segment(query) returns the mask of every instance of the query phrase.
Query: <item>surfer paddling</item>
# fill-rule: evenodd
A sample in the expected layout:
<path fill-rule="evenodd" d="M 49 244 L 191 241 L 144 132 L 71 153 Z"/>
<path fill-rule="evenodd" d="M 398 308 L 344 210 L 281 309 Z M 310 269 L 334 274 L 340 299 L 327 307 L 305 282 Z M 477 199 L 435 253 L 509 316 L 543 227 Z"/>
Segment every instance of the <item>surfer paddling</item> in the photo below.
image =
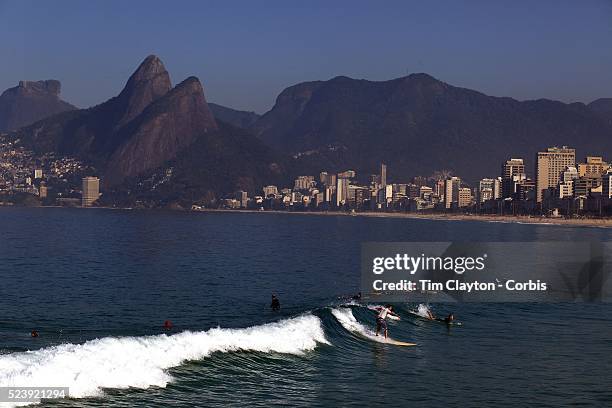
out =
<path fill-rule="evenodd" d="M 280 305 L 280 301 L 276 295 L 272 294 L 271 306 L 270 304 L 270 306 L 273 311 L 279 311 L 281 306 Z"/>
<path fill-rule="evenodd" d="M 376 318 L 376 336 L 378 336 L 380 331 L 384 329 L 384 335 L 385 339 L 388 338 L 387 318 L 389 315 L 394 316 L 399 318 L 399 315 L 393 312 L 393 307 L 390 305 L 387 305 L 374 308 L 378 311 Z"/>

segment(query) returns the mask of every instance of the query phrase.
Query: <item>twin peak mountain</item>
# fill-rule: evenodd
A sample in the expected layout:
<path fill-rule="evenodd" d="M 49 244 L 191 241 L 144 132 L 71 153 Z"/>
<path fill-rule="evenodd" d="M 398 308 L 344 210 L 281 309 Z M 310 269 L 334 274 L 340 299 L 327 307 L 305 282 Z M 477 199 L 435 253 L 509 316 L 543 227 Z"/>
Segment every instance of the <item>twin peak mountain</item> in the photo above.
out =
<path fill-rule="evenodd" d="M 50 117 L 18 131 L 18 136 L 26 146 L 40 153 L 51 152 L 77 157 L 91 162 L 101 172 L 103 184 L 107 189 L 117 186 L 166 164 L 171 161 L 193 164 L 187 150 L 198 150 L 201 154 L 198 160 L 218 162 L 219 153 L 237 154 L 233 161 L 240 160 L 240 154 L 232 144 L 232 140 L 238 138 L 250 149 L 255 151 L 263 149 L 256 138 L 229 126 L 216 121 L 206 101 L 202 85 L 196 77 L 190 77 L 172 88 L 170 77 L 159 57 L 152 55 L 146 58 L 132 75 L 119 95 L 99 105 L 87 109 L 73 110 Z M 243 188 L 252 188 L 258 181 L 246 179 Z M 226 174 L 232 178 L 232 185 L 241 184 L 237 174 Z M 212 174 L 200 175 L 206 178 L 213 178 Z M 188 184 L 190 176 L 184 175 Z M 221 173 L 232 173 L 221 169 Z M 194 169 L 184 169 L 186 173 Z"/>

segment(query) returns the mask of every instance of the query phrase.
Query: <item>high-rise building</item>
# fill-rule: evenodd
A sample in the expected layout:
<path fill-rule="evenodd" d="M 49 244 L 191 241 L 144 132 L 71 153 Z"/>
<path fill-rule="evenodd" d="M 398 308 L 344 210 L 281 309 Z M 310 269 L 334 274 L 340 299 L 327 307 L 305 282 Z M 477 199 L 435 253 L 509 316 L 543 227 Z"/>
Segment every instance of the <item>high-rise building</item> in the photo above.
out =
<path fill-rule="evenodd" d="M 562 181 L 558 186 L 558 198 L 568 198 L 573 196 L 573 180 L 569 180 L 567 181 Z"/>
<path fill-rule="evenodd" d="M 464 208 L 470 206 L 472 203 L 472 193 L 470 189 L 471 188 L 464 187 L 458 189 L 457 200 L 457 206 L 460 208 Z"/>
<path fill-rule="evenodd" d="M 453 205 L 458 203 L 459 196 L 459 192 L 461 181 L 459 177 L 451 177 L 446 180 L 445 179 L 444 198 L 445 208 L 450 209 Z"/>
<path fill-rule="evenodd" d="M 609 172 L 603 176 L 602 181 L 602 197 L 608 199 L 612 199 L 612 173 L 610 172 Z"/>
<path fill-rule="evenodd" d="M 575 179 L 573 183 L 573 193 L 575 197 L 588 197 L 593 189 L 598 188 L 601 184 L 602 178 L 580 177 Z"/>
<path fill-rule="evenodd" d="M 39 188 L 39 197 L 42 199 L 46 198 L 48 195 L 48 188 L 45 182 L 41 182 Z"/>
<path fill-rule="evenodd" d="M 575 167 L 575 149 L 564 146 L 562 147 L 550 147 L 544 152 L 537 152 L 536 179 L 536 198 L 537 202 L 542 202 L 543 198 L 543 192 L 551 188 L 556 188 L 561 180 L 562 173 L 569 167 Z"/>
<path fill-rule="evenodd" d="M 294 185 L 294 189 L 297 190 L 307 190 L 314 186 L 315 184 L 314 177 L 312 176 L 300 176 L 296 179 L 295 180 Z"/>
<path fill-rule="evenodd" d="M 409 198 L 413 199 L 421 197 L 420 196 L 420 186 L 419 186 L 415 184 L 409 184 L 407 186 L 405 195 Z"/>
<path fill-rule="evenodd" d="M 433 189 L 431 187 L 427 186 L 421 186 L 419 189 L 419 196 L 421 199 L 430 200 L 433 193 Z"/>
<path fill-rule="evenodd" d="M 274 196 L 278 195 L 278 191 L 277 186 L 273 185 L 269 185 L 264 187 L 263 186 L 263 190 L 264 198 L 267 198 L 269 196 Z"/>
<path fill-rule="evenodd" d="M 386 164 L 382 163 L 381 164 L 380 178 L 381 188 L 385 188 L 387 184 L 387 168 Z"/>
<path fill-rule="evenodd" d="M 99 178 L 95 177 L 84 177 L 82 180 L 82 207 L 89 207 L 100 197 L 99 190 Z"/>
<path fill-rule="evenodd" d="M 496 179 L 485 178 L 485 179 L 480 180 L 478 190 L 478 202 L 483 203 L 489 200 L 495 199 L 496 185 L 499 181 Z"/>
<path fill-rule="evenodd" d="M 502 179 L 505 178 L 512 178 L 512 176 L 520 174 L 525 173 L 525 169 L 524 160 L 521 158 L 511 158 L 505 162 L 502 166 L 502 171 L 501 175 Z"/>
<path fill-rule="evenodd" d="M 242 191 L 236 191 L 236 200 L 240 203 L 240 207 L 242 208 L 246 208 L 248 204 L 248 193 L 245 191 L 240 190 Z"/>
<path fill-rule="evenodd" d="M 573 181 L 578 178 L 578 172 L 577 168 L 573 166 L 570 166 L 566 168 L 566 169 L 562 174 L 561 181 L 564 182 L 568 182 Z"/>
<path fill-rule="evenodd" d="M 587 157 L 584 163 L 578 163 L 578 173 L 579 177 L 587 177 L 596 178 L 600 177 L 605 174 L 608 167 L 607 163 L 604 162 L 602 157 L 598 156 L 587 156 Z"/>
<path fill-rule="evenodd" d="M 340 207 L 347 203 L 348 199 L 349 182 L 349 178 L 338 177 L 336 187 L 336 206 Z"/>
<path fill-rule="evenodd" d="M 321 172 L 320 175 L 320 181 L 322 185 L 326 187 L 335 186 L 336 184 L 336 175 L 334 174 L 330 174 L 326 172 Z"/>
<path fill-rule="evenodd" d="M 364 204 L 365 201 L 370 199 L 370 192 L 368 188 L 359 187 L 355 192 L 355 207 L 358 208 L 362 208 Z"/>
<path fill-rule="evenodd" d="M 407 184 L 400 183 L 396 184 L 393 184 L 393 193 L 396 194 L 400 194 L 406 196 L 408 195 L 409 191 L 409 185 Z"/>
<path fill-rule="evenodd" d="M 502 182 L 501 189 L 502 187 L 501 198 L 509 198 L 514 196 L 516 192 L 516 185 L 527 178 L 526 177 L 524 161 L 522 158 L 512 158 L 503 163 L 501 174 Z"/>
<path fill-rule="evenodd" d="M 502 196 L 502 177 L 498 177 L 494 179 L 493 192 L 493 198 L 496 199 L 500 199 Z"/>
<path fill-rule="evenodd" d="M 528 178 L 526 178 L 516 185 L 516 191 L 515 195 L 516 199 L 521 200 L 531 200 L 531 201 L 535 200 L 535 182 Z"/>
<path fill-rule="evenodd" d="M 434 186 L 434 194 L 437 195 L 440 200 L 444 200 L 445 192 L 445 180 L 437 180 Z"/>
<path fill-rule="evenodd" d="M 339 172 L 337 176 L 338 178 L 342 178 L 351 179 L 356 177 L 356 175 L 355 171 L 351 170 L 347 170 L 345 171 L 340 173 Z"/>

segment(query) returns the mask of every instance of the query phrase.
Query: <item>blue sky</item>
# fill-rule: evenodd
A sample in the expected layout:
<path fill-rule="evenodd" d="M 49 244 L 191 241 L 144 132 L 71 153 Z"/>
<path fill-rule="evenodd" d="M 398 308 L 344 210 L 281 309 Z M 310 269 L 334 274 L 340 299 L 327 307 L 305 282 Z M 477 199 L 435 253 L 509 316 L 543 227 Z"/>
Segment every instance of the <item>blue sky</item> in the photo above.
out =
<path fill-rule="evenodd" d="M 545 98 L 587 102 L 600 97 L 612 97 L 612 0 L 558 1 L 315 1 L 64 1 L 42 2 L 0 1 L 0 90 L 16 85 L 19 79 L 58 79 L 62 81 L 64 99 L 81 107 L 95 105 L 117 94 L 131 73 L 148 54 L 157 54 L 167 66 L 174 85 L 190 75 L 198 76 L 203 83 L 208 100 L 236 108 L 264 112 L 270 108 L 279 92 L 286 87 L 307 80 L 328 79 L 338 75 L 375 80 L 391 79 L 415 72 L 425 72 L 453 85 L 472 88 L 491 95 L 528 99 Z"/>

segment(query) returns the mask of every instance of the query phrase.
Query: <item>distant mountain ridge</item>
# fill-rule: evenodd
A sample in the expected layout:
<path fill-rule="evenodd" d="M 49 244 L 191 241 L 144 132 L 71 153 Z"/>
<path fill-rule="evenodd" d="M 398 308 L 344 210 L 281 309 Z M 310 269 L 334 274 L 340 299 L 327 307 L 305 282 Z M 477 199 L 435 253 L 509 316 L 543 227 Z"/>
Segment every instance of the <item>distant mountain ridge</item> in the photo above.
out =
<path fill-rule="evenodd" d="M 261 116 L 254 112 L 243 111 L 237 110 L 213 103 L 208 103 L 209 107 L 215 118 L 232 125 L 243 129 L 247 129 L 255 123 L 259 118 Z"/>
<path fill-rule="evenodd" d="M 18 86 L 5 90 L 0 96 L 0 131 L 11 131 L 31 124 L 46 117 L 62 112 L 76 109 L 76 107 L 60 99 L 61 83 L 56 80 L 45 80 L 43 81 L 20 81 Z"/>
<path fill-rule="evenodd" d="M 379 82 L 339 77 L 326 81 L 305 82 L 287 88 L 279 95 L 273 108 L 259 119 L 250 129 L 265 142 L 287 153 L 298 156 L 303 168 L 309 171 L 354 169 L 363 175 L 375 173 L 380 162 L 387 162 L 391 178 L 406 180 L 415 175 L 428 175 L 437 170 L 448 169 L 472 182 L 482 177 L 498 175 L 500 163 L 510 157 L 524 157 L 531 173 L 537 151 L 553 145 L 569 145 L 577 148 L 579 156 L 589 154 L 612 155 L 612 126 L 595 110 L 581 103 L 569 104 L 547 100 L 526 101 L 522 102 L 509 98 L 491 97 L 476 91 L 452 86 L 425 74 L 415 74 L 405 77 Z"/>

